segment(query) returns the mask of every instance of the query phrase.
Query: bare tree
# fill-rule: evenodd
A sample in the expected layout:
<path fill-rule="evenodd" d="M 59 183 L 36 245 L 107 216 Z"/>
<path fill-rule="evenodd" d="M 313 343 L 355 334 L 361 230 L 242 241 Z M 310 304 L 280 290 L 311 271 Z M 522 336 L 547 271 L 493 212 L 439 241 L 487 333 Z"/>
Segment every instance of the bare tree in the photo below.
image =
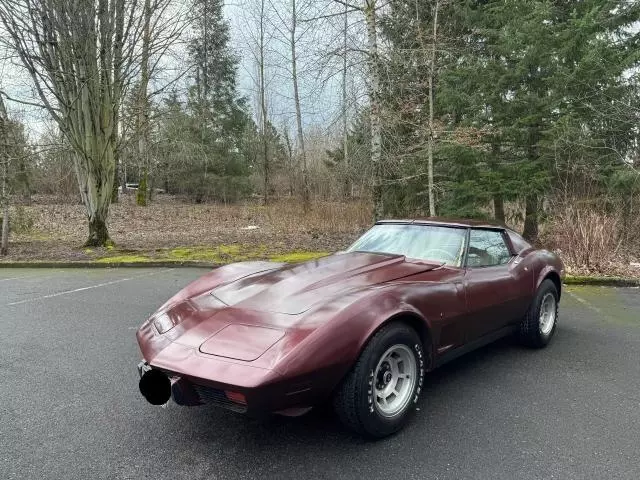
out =
<path fill-rule="evenodd" d="M 347 59 L 348 49 L 348 30 L 349 24 L 348 20 L 349 8 L 345 2 L 344 7 L 343 41 L 342 72 L 342 130 L 343 152 L 345 171 L 345 193 L 348 197 L 351 196 L 351 182 L 349 176 L 349 157 L 348 134 L 348 114 L 347 91 L 347 67 L 348 63 Z"/>
<path fill-rule="evenodd" d="M 123 72 L 124 32 L 125 13 L 124 2 L 120 0 L 120 4 L 116 5 L 115 20 L 114 50 L 113 57 L 114 61 L 113 76 L 113 81 L 114 99 L 122 99 L 123 80 L 122 76 Z M 118 102 L 114 107 L 114 116 L 113 120 L 114 126 L 112 132 L 112 144 L 115 145 L 114 152 L 114 181 L 112 187 L 111 201 L 114 203 L 118 201 L 118 185 L 120 162 L 119 134 L 120 124 L 120 103 Z M 125 181 L 123 178 L 123 186 Z"/>
<path fill-rule="evenodd" d="M 360 6 L 341 0 L 332 0 L 345 7 L 345 17 L 349 10 L 359 11 L 364 15 L 367 33 L 368 92 L 370 113 L 371 147 L 370 153 L 373 172 L 373 186 L 372 190 L 374 211 L 374 220 L 380 219 L 384 214 L 384 208 L 382 191 L 383 177 L 382 152 L 382 134 L 380 80 L 380 66 L 378 46 L 377 17 L 377 10 L 381 7 L 376 0 L 364 0 Z"/>
<path fill-rule="evenodd" d="M 268 127 L 268 120 L 266 98 L 265 67 L 265 51 L 266 47 L 265 34 L 266 13 L 265 8 L 265 0 L 260 0 L 258 56 L 259 82 L 260 107 L 261 117 L 260 127 L 263 158 L 264 181 L 263 186 L 263 204 L 268 205 L 269 187 L 269 150 Z"/>
<path fill-rule="evenodd" d="M 136 201 L 138 205 L 146 206 L 149 188 L 148 183 L 148 178 L 149 160 L 148 156 L 149 144 L 149 109 L 148 92 L 151 31 L 151 19 L 152 9 L 150 0 L 144 0 L 143 18 L 144 18 L 143 26 L 142 47 L 141 59 L 140 63 L 141 67 L 140 82 L 138 89 L 137 110 L 137 120 L 138 148 L 137 152 L 139 161 L 142 163 L 142 176 L 137 193 Z"/>
<path fill-rule="evenodd" d="M 32 80 L 38 100 L 22 102 L 45 108 L 55 121 L 73 149 L 76 174 L 89 225 L 88 246 L 106 245 L 110 241 L 107 226 L 109 206 L 115 189 L 116 164 L 121 140 L 120 106 L 128 87 L 140 71 L 140 57 L 146 55 L 140 48 L 140 42 L 145 31 L 145 11 L 141 16 L 139 0 L 103 0 L 71 2 L 66 0 L 7 0 L 0 2 L 0 20 L 8 35 L 1 40 L 13 51 Z M 149 73 L 158 67 L 159 61 L 180 34 L 180 15 L 167 11 L 172 0 L 155 0 L 146 11 L 157 11 L 156 18 L 165 17 L 165 22 L 155 21 L 150 28 L 152 35 L 148 40 Z"/>
<path fill-rule="evenodd" d="M 127 65 L 116 65 L 116 39 L 127 39 L 126 55 L 132 56 L 136 32 L 136 1 L 116 0 L 99 0 L 95 2 L 69 2 L 65 0 L 13 0 L 0 3 L 0 20 L 8 33 L 10 43 L 32 80 L 41 103 L 56 121 L 74 149 L 74 162 L 82 200 L 85 207 L 89 225 L 88 246 L 106 245 L 109 240 L 107 221 L 114 179 L 115 163 L 114 135 L 122 85 L 126 75 Z M 126 21 L 118 22 L 116 12 L 125 12 Z"/>
<path fill-rule="evenodd" d="M 369 89 L 371 136 L 371 160 L 374 172 L 373 189 L 374 219 L 378 221 L 384 214 L 384 208 L 382 194 L 382 176 L 381 153 L 382 143 L 380 109 L 380 76 L 377 34 L 376 15 L 376 0 L 366 0 L 364 8 L 364 12 L 367 28 L 368 57 L 369 69 Z"/>
<path fill-rule="evenodd" d="M 436 64 L 438 24 L 438 13 L 440 4 L 439 0 L 435 0 L 433 5 L 432 38 L 430 53 L 428 84 L 429 108 L 428 135 L 428 145 L 427 149 L 428 159 L 428 187 L 429 209 L 430 216 L 436 216 L 434 193 L 433 156 L 435 138 L 434 125 L 434 83 L 436 68 Z"/>
<path fill-rule="evenodd" d="M 302 3 L 295 0 L 287 0 L 278 2 L 270 1 L 274 12 L 280 24 L 272 23 L 271 26 L 279 35 L 284 47 L 288 51 L 288 55 L 281 55 L 282 59 L 289 64 L 289 68 L 284 68 L 286 75 L 291 81 L 293 93 L 293 103 L 295 115 L 296 149 L 296 157 L 299 157 L 299 163 L 302 176 L 302 198 L 304 212 L 308 211 L 310 207 L 310 192 L 307 155 L 304 132 L 300 90 L 299 59 L 298 47 L 302 38 L 309 29 L 309 25 L 305 28 L 298 28 L 301 22 L 300 15 L 303 10 L 311 5 L 308 1 Z M 282 13 L 285 9 L 289 10 L 286 14 Z M 275 53 L 279 53 L 277 47 Z"/>
<path fill-rule="evenodd" d="M 9 136 L 8 132 L 9 128 L 9 122 L 2 95 L 0 95 L 0 166 L 2 178 L 2 185 L 0 195 L 0 206 L 2 210 L 2 225 L 0 241 L 0 255 L 5 256 L 8 254 L 9 220 L 9 188 L 8 184 L 9 168 Z"/>
<path fill-rule="evenodd" d="M 296 6 L 296 0 L 291 0 L 291 16 L 290 39 L 292 78 L 294 93 L 294 99 L 296 119 L 298 143 L 300 150 L 302 168 L 303 194 L 303 207 L 305 212 L 309 210 L 310 206 L 310 197 L 308 172 L 303 130 L 297 69 L 296 39 L 297 30 L 298 12 Z"/>

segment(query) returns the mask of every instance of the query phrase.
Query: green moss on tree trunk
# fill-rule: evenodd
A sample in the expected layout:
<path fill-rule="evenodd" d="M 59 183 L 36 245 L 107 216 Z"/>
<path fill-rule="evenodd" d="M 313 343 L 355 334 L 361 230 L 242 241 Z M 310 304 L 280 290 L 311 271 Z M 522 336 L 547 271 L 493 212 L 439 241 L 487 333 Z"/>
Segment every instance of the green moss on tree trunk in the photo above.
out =
<path fill-rule="evenodd" d="M 97 218 L 89 219 L 89 236 L 87 240 L 84 245 L 86 247 L 99 247 L 106 246 L 111 244 L 105 220 Z"/>
<path fill-rule="evenodd" d="M 137 205 L 142 206 L 147 206 L 147 174 L 145 171 L 139 184 L 136 196 L 136 201 Z"/>

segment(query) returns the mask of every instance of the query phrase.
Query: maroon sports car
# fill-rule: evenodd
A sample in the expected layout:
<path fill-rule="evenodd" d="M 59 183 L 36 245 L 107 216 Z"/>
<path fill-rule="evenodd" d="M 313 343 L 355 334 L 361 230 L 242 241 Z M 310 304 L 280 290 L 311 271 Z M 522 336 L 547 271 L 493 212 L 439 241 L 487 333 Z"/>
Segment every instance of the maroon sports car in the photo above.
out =
<path fill-rule="evenodd" d="M 423 220 L 380 221 L 344 252 L 293 266 L 262 261 L 237 263 L 215 269 L 177 293 L 142 325 L 136 334 L 144 359 L 139 365 L 141 392 L 150 403 L 160 405 L 172 399 L 179 405 L 215 404 L 239 412 L 299 415 L 330 398 L 344 423 L 359 433 L 379 438 L 399 430 L 411 414 L 422 390 L 425 373 L 470 350 L 514 332 L 529 347 L 545 347 L 555 332 L 561 289 L 562 263 L 554 253 L 535 249 L 514 232 L 506 228 L 472 221 Z"/>

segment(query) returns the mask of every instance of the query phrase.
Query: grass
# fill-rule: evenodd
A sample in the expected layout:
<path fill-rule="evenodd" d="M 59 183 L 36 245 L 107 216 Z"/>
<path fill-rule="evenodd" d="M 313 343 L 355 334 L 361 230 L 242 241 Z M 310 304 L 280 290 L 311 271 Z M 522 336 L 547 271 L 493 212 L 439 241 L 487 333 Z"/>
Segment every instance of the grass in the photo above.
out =
<path fill-rule="evenodd" d="M 161 259 L 185 261 L 204 261 L 216 263 L 220 263 L 221 257 L 220 253 L 216 248 L 198 246 L 194 247 L 180 247 L 172 249 L 162 250 L 158 251 L 158 258 Z"/>
<path fill-rule="evenodd" d="M 98 263 L 110 264 L 125 263 L 168 262 L 200 262 L 217 265 L 252 260 L 267 260 L 285 263 L 299 263 L 329 255 L 329 252 L 319 251 L 309 251 L 275 252 L 271 251 L 264 245 L 255 246 L 234 244 L 228 245 L 223 244 L 215 246 L 187 246 L 168 249 L 158 249 L 150 251 L 120 251 L 116 249 L 105 249 L 107 254 L 103 256 L 94 256 L 93 259 Z M 93 250 L 85 249 L 84 253 L 93 254 Z"/>
<path fill-rule="evenodd" d="M 114 264 L 119 263 L 138 263 L 149 262 L 150 258 L 146 256 L 138 255 L 122 255 L 120 256 L 112 256 L 102 257 L 95 260 L 98 263 L 103 263 L 107 264 L 112 263 Z"/>
<path fill-rule="evenodd" d="M 616 288 L 609 288 L 603 285 L 599 286 L 586 284 L 580 285 L 571 285 L 567 287 L 567 291 L 573 294 L 583 305 L 598 311 L 601 318 L 615 323 L 638 324 L 639 319 L 636 311 L 633 307 L 633 303 L 630 303 L 628 294 Z M 574 299 L 567 299 L 571 301 Z"/>
<path fill-rule="evenodd" d="M 597 285 L 620 286 L 640 286 L 640 278 L 631 278 L 612 276 L 595 276 L 573 275 L 567 275 L 562 282 L 567 285 Z"/>
<path fill-rule="evenodd" d="M 299 263 L 320 258 L 330 254 L 327 252 L 304 252 L 298 251 L 286 254 L 276 255 L 269 257 L 269 260 L 276 262 L 291 263 Z"/>

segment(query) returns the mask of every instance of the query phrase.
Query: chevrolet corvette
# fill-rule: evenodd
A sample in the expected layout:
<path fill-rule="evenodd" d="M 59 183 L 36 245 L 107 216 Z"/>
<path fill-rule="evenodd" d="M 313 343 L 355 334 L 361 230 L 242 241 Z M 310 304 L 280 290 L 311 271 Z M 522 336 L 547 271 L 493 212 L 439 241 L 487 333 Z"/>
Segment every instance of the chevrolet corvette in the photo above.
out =
<path fill-rule="evenodd" d="M 295 265 L 258 261 L 236 263 L 217 268 L 185 287 L 159 308 L 136 332 L 143 360 L 138 365 L 140 393 L 153 405 L 162 405 L 171 400 L 185 406 L 212 404 L 240 413 L 299 415 L 324 402 L 331 401 L 340 419 L 354 432 L 377 439 L 398 431 L 410 418 L 426 381 L 425 374 L 453 358 L 510 334 L 529 347 L 540 348 L 548 344 L 556 330 L 563 272 L 561 260 L 552 252 L 534 248 L 513 230 L 484 222 L 421 219 L 379 221 L 343 252 Z"/>

